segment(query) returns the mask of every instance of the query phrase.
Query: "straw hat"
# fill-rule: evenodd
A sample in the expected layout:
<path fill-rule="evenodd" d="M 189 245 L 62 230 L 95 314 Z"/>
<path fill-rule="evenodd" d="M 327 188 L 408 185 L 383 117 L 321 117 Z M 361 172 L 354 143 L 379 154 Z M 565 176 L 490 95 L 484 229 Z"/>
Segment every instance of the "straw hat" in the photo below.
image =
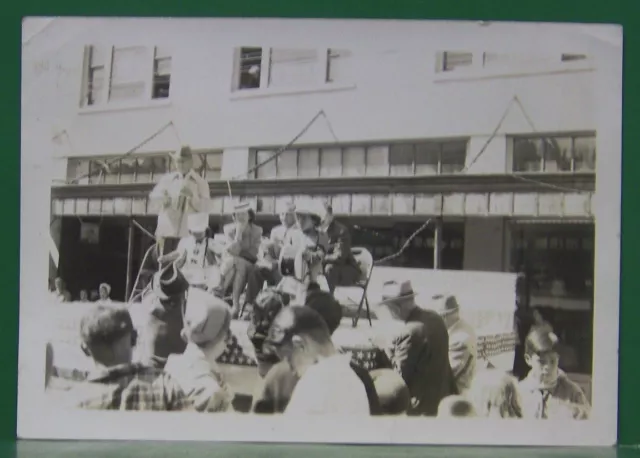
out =
<path fill-rule="evenodd" d="M 209 215 L 206 213 L 196 213 L 188 215 L 188 229 L 192 232 L 198 233 L 205 232 L 209 225 Z"/>
<path fill-rule="evenodd" d="M 438 294 L 433 296 L 432 296 L 431 300 L 433 304 L 434 311 L 438 312 L 441 316 L 445 316 L 453 314 L 459 311 L 460 307 L 455 296 L 451 294 Z"/>
<path fill-rule="evenodd" d="M 228 330 L 231 322 L 231 313 L 228 305 L 220 299 L 200 289 L 193 288 L 189 290 L 184 319 L 184 327 L 182 334 L 185 339 L 198 345 L 204 345 L 218 341 L 222 337 L 222 333 Z"/>
<path fill-rule="evenodd" d="M 407 280 L 402 282 L 398 282 L 394 280 L 383 283 L 381 305 L 391 303 L 400 300 L 414 298 L 416 295 L 412 287 L 411 281 Z"/>

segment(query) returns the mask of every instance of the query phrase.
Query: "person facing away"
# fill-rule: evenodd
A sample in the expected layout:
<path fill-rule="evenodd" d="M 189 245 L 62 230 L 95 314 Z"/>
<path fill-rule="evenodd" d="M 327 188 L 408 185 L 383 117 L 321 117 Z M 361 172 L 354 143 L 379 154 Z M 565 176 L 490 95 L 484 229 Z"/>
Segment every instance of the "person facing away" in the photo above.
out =
<path fill-rule="evenodd" d="M 371 409 L 366 387 L 352 367 L 349 355 L 340 354 L 332 342 L 330 332 L 326 323 L 318 313 L 309 307 L 303 306 L 290 306 L 283 309 L 276 318 L 270 329 L 265 344 L 273 347 L 280 359 L 287 362 L 291 370 L 299 377 L 285 411 L 286 415 L 371 415 Z"/>
<path fill-rule="evenodd" d="M 72 298 L 71 294 L 66 288 L 65 283 L 62 278 L 58 277 L 54 280 L 54 289 L 53 294 L 55 301 L 60 303 L 65 302 L 71 302 Z"/>
<path fill-rule="evenodd" d="M 382 291 L 382 301 L 379 305 L 377 315 L 382 321 L 382 327 L 394 328 L 391 336 L 382 336 L 385 352 L 392 366 L 402 377 L 410 390 L 412 399 L 408 415 L 419 415 L 436 416 L 441 399 L 457 392 L 449 360 L 449 338 L 446 326 L 442 318 L 436 312 L 419 308 L 414 301 L 415 294 L 410 281 L 399 282 L 391 280 L 384 283 Z"/>
<path fill-rule="evenodd" d="M 151 192 L 150 199 L 160 205 L 155 233 L 158 245 L 158 256 L 165 255 L 175 250 L 181 238 L 188 235 L 187 219 L 189 214 L 204 212 L 208 212 L 210 197 L 210 190 L 207 181 L 194 170 L 192 152 L 190 146 L 184 146 L 171 155 L 173 171 L 163 176 Z"/>
<path fill-rule="evenodd" d="M 435 305 L 435 309 L 443 319 L 447 327 L 449 338 L 449 360 L 458 392 L 462 394 L 471 387 L 476 370 L 477 352 L 477 338 L 474 329 L 465 321 L 460 317 L 460 307 L 455 296 L 445 294 L 432 296 L 432 301 Z"/>
<path fill-rule="evenodd" d="M 508 374 L 495 369 L 488 369 L 478 373 L 468 394 L 474 404 L 479 416 L 493 418 L 518 419 L 523 417 L 522 399 L 516 378 Z"/>
<path fill-rule="evenodd" d="M 253 304 L 266 281 L 269 286 L 276 286 L 282 278 L 279 267 L 279 260 L 282 249 L 285 243 L 290 237 L 290 233 L 297 231 L 297 223 L 294 204 L 290 202 L 285 211 L 280 214 L 280 220 L 281 224 L 272 229 L 270 235 L 268 242 L 263 245 L 261 252 L 262 255 L 256 264 L 256 268 L 251 271 L 248 281 L 246 297 L 247 302 Z"/>
<path fill-rule="evenodd" d="M 555 334 L 544 327 L 540 327 L 531 331 L 525 340 L 525 360 L 530 368 L 529 373 L 519 386 L 522 394 L 525 416 L 538 419 L 559 418 L 587 419 L 590 412 L 590 404 L 583 390 L 564 373 L 559 367 L 559 357 L 558 353 L 559 339 Z"/>
<path fill-rule="evenodd" d="M 191 289 L 189 292 L 182 334 L 187 344 L 185 351 L 181 354 L 170 355 L 167 360 L 165 371 L 178 381 L 197 411 L 206 412 L 225 412 L 231 409 L 233 394 L 228 387 L 216 362 L 226 350 L 230 336 L 231 313 L 227 304 L 222 300 L 200 289 Z"/>
<path fill-rule="evenodd" d="M 153 276 L 151 292 L 144 297 L 141 303 L 134 305 L 140 310 L 141 322 L 139 326 L 141 330 L 141 344 L 139 358 L 158 368 L 163 368 L 167 358 L 170 354 L 181 353 L 185 350 L 186 344 L 181 335 L 183 327 L 183 310 L 186 304 L 186 292 L 190 286 L 175 264 L 171 263 Z"/>
<path fill-rule="evenodd" d="M 443 398 L 439 405 L 437 415 L 438 418 L 473 418 L 477 416 L 474 406 L 466 397 L 459 395 L 450 395 L 444 398 Z"/>
<path fill-rule="evenodd" d="M 125 308 L 97 305 L 81 320 L 80 329 L 82 351 L 93 360 L 95 369 L 89 373 L 86 381 L 72 388 L 77 407 L 94 410 L 171 411 L 191 410 L 192 406 L 182 389 L 171 376 L 157 369 L 137 363 L 132 363 L 133 349 L 138 338 L 129 313 Z"/>
<path fill-rule="evenodd" d="M 262 228 L 255 224 L 255 213 L 248 202 L 242 202 L 234 207 L 234 222 L 224 226 L 223 230 L 226 241 L 225 254 L 221 262 L 222 290 L 225 295 L 230 287 L 232 291 L 232 301 L 234 318 L 239 315 L 241 308 L 240 300 L 249 278 L 256 264 L 262 240 Z"/>
<path fill-rule="evenodd" d="M 332 206 L 325 202 L 323 206 L 322 223 L 321 228 L 328 238 L 328 247 L 327 252 L 323 260 L 324 272 L 330 291 L 332 294 L 337 286 L 351 286 L 355 284 L 361 276 L 360 268 L 351 251 L 351 237 L 348 228 L 339 222 L 334 218 Z"/>

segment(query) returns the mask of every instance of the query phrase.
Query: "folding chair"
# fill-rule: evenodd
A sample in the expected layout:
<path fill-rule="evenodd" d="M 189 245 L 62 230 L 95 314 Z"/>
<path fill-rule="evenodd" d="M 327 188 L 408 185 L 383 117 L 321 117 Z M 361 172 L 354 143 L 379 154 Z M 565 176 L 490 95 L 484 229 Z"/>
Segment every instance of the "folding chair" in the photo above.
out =
<path fill-rule="evenodd" d="M 363 290 L 357 311 L 352 321 L 353 327 L 356 328 L 363 305 L 366 305 L 367 316 L 370 326 L 372 325 L 370 310 L 370 305 L 367 296 L 367 291 L 373 268 L 373 258 L 371 252 L 365 248 L 361 247 L 353 247 L 351 251 L 360 269 L 361 275 L 360 279 L 352 286 L 359 288 Z"/>

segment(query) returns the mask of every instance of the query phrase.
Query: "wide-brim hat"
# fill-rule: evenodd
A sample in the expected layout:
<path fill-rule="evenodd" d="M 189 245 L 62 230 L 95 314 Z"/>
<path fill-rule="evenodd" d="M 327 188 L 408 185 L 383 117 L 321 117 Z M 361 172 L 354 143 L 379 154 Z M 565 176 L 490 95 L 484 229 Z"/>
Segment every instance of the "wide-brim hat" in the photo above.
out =
<path fill-rule="evenodd" d="M 205 232 L 209 225 L 209 215 L 206 213 L 195 213 L 188 216 L 188 227 L 189 231 L 198 233 L 201 232 Z"/>
<path fill-rule="evenodd" d="M 187 341 L 200 345 L 210 344 L 218 341 L 223 337 L 223 333 L 229 330 L 231 319 L 231 312 L 227 303 L 211 294 L 203 290 L 197 288 L 189 289 L 184 320 L 184 327 L 182 334 Z"/>
<path fill-rule="evenodd" d="M 301 203 L 295 206 L 295 211 L 296 215 L 306 215 L 310 216 L 319 223 L 321 222 L 326 212 L 326 211 L 323 205 L 315 201 Z"/>
<path fill-rule="evenodd" d="M 383 285 L 380 305 L 388 304 L 400 300 L 413 298 L 416 296 L 410 280 L 400 282 L 392 280 L 384 283 Z"/>
<path fill-rule="evenodd" d="M 175 263 L 171 263 L 153 276 L 152 281 L 152 289 L 156 296 L 162 300 L 166 300 L 172 297 L 185 293 L 189 287 L 189 283 L 177 267 Z"/>
<path fill-rule="evenodd" d="M 252 209 L 250 202 L 244 201 L 246 202 L 240 202 L 234 205 L 233 212 L 234 214 L 241 213 L 249 213 Z"/>
<path fill-rule="evenodd" d="M 108 295 L 111 291 L 111 286 L 107 283 L 101 283 L 98 288 L 99 290 L 106 289 Z"/>
<path fill-rule="evenodd" d="M 433 305 L 433 310 L 443 316 L 449 315 L 454 313 L 459 312 L 460 307 L 458 302 L 455 296 L 451 294 L 446 293 L 444 294 L 439 294 L 432 296 L 431 300 Z"/>

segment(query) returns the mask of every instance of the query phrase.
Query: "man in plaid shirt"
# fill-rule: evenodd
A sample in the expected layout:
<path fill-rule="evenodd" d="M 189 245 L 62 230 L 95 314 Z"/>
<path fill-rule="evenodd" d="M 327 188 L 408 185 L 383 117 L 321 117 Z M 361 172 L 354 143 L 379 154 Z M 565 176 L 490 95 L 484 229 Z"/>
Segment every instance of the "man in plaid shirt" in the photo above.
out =
<path fill-rule="evenodd" d="M 133 349 L 136 344 L 137 336 L 129 313 L 126 309 L 109 306 L 98 306 L 83 318 L 80 327 L 83 351 L 94 360 L 96 368 L 88 377 L 86 381 L 75 388 L 74 399 L 79 408 L 98 410 L 159 411 L 172 411 L 193 410 L 185 394 L 176 382 L 167 374 L 160 370 L 132 362 Z"/>

